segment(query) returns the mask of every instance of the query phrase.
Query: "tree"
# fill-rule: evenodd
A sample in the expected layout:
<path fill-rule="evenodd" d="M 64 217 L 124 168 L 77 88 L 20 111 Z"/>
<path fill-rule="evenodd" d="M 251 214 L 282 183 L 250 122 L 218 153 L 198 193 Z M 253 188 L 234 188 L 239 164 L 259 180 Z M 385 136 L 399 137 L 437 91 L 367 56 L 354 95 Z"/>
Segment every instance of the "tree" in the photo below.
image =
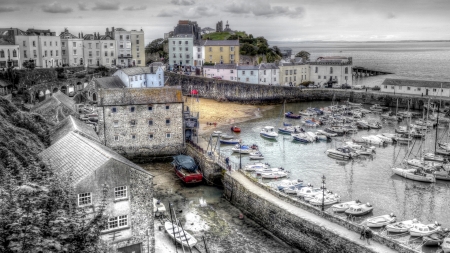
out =
<path fill-rule="evenodd" d="M 240 54 L 245 55 L 253 56 L 257 54 L 257 52 L 256 47 L 250 44 L 246 43 L 244 43 L 240 48 Z"/>
<path fill-rule="evenodd" d="M 31 59 L 27 60 L 25 60 L 22 64 L 23 67 L 29 70 L 33 70 L 35 68 L 35 64 L 33 60 Z"/>
<path fill-rule="evenodd" d="M 148 53 L 153 54 L 160 52 L 158 51 L 164 51 L 164 40 L 163 38 L 159 38 L 154 40 L 147 45 L 145 50 L 147 54 Z"/>
<path fill-rule="evenodd" d="M 304 61 L 308 61 L 310 60 L 309 56 L 310 58 L 310 53 L 306 51 L 302 51 L 298 52 L 295 56 L 296 57 L 301 57 Z"/>

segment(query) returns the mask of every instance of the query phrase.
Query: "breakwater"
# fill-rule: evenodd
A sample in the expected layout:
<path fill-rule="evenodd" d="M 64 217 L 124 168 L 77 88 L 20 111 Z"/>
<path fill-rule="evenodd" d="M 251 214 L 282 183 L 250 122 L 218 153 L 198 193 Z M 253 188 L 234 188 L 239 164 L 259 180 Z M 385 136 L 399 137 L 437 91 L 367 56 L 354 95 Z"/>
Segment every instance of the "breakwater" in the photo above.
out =
<path fill-rule="evenodd" d="M 165 75 L 169 78 L 166 85 L 181 85 L 184 96 L 191 94 L 191 90 L 197 90 L 199 97 L 207 98 L 225 102 L 235 102 L 247 104 L 279 104 L 286 100 L 286 102 L 319 101 L 338 101 L 342 102 L 347 101 L 358 103 L 373 104 L 379 104 L 383 106 L 396 107 L 398 102 L 398 108 L 404 108 L 409 107 L 417 110 L 422 109 L 428 102 L 430 98 L 434 100 L 439 98 L 434 97 L 392 94 L 382 93 L 377 91 L 363 90 L 330 89 L 326 88 L 320 89 L 300 89 L 299 87 L 279 86 L 273 86 L 218 80 L 196 76 L 189 76 L 166 72 Z M 450 107 L 450 98 L 442 98 L 442 104 L 446 107 Z"/>

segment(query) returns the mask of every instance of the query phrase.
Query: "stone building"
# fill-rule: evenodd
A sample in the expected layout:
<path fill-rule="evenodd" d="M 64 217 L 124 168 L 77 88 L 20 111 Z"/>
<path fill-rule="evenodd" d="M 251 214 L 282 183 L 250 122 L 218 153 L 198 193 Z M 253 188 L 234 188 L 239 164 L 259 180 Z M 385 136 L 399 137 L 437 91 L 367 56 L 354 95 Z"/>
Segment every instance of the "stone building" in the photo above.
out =
<path fill-rule="evenodd" d="M 183 104 L 181 87 L 175 86 L 168 86 L 157 88 L 111 88 L 98 90 L 98 109 L 99 121 L 104 123 L 98 125 L 99 129 L 99 137 L 104 144 L 130 160 L 142 162 L 151 160 L 158 157 L 165 157 L 180 153 L 184 147 L 184 134 L 182 114 L 183 110 Z"/>
<path fill-rule="evenodd" d="M 121 77 L 115 76 L 109 76 L 111 77 L 94 78 L 90 81 L 86 87 L 84 88 L 83 93 L 87 100 L 97 104 L 98 101 L 98 93 L 99 89 L 120 88 L 126 88 L 126 86 L 120 78 Z"/>
<path fill-rule="evenodd" d="M 164 72 L 162 68 L 163 67 L 151 65 L 150 67 L 136 67 L 120 69 L 115 72 L 112 76 L 118 76 L 126 86 L 126 87 L 131 88 L 156 87 L 160 87 L 164 86 Z"/>
<path fill-rule="evenodd" d="M 350 57 L 330 56 L 332 57 L 320 57 L 314 62 L 309 62 L 310 68 L 310 81 L 312 81 L 320 86 L 329 85 L 341 86 L 343 84 L 352 85 L 352 58 Z"/>
<path fill-rule="evenodd" d="M 78 115 L 76 111 L 75 105 L 75 101 L 60 91 L 54 93 L 50 93 L 50 90 L 41 91 L 39 92 L 45 93 L 38 97 L 44 100 L 39 103 L 32 108 L 31 109 L 32 112 L 35 112 L 40 114 L 50 122 L 56 123 L 65 119 L 67 116 L 72 115 L 76 116 Z"/>
<path fill-rule="evenodd" d="M 71 176 L 72 185 L 77 196 L 77 205 L 86 211 L 88 219 L 92 217 L 101 205 L 104 198 L 106 201 L 106 208 L 104 214 L 108 217 L 106 230 L 101 231 L 101 239 L 108 243 L 109 252 L 138 253 L 147 253 L 154 252 L 153 186 L 153 179 L 152 175 L 107 147 L 103 146 L 93 130 L 73 117 L 69 117 L 54 128 L 51 133 L 51 146 L 39 154 L 44 162 L 48 162 L 57 173 L 62 176 Z"/>
<path fill-rule="evenodd" d="M 66 27 L 64 31 L 59 36 L 61 39 L 61 45 L 62 65 L 75 66 L 79 65 L 83 66 L 84 64 L 83 59 L 84 61 L 83 46 L 83 40 L 80 36 L 78 37 L 70 33 Z"/>
<path fill-rule="evenodd" d="M 223 32 L 223 21 L 218 21 L 216 25 L 216 32 Z"/>

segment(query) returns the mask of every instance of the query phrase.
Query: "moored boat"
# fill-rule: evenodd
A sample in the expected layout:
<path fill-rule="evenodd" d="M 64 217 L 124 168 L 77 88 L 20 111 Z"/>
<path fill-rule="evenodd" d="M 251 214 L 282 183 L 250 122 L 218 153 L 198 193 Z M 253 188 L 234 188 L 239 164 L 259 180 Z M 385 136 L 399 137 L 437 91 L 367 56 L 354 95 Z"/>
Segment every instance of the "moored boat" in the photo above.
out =
<path fill-rule="evenodd" d="M 244 154 L 248 154 L 254 151 L 255 150 L 250 147 L 251 146 L 245 145 L 241 145 L 237 144 L 239 145 L 235 145 L 232 149 L 233 152 L 238 153 Z"/>
<path fill-rule="evenodd" d="M 352 201 L 341 203 L 335 204 L 332 206 L 331 207 L 333 211 L 333 212 L 340 213 L 344 212 L 351 206 L 356 205 L 362 203 L 358 200 L 354 201 Z"/>
<path fill-rule="evenodd" d="M 269 168 L 269 164 L 265 163 L 255 163 L 253 164 L 249 164 L 244 166 L 244 170 L 247 171 L 255 171 L 257 169 L 264 169 Z"/>
<path fill-rule="evenodd" d="M 431 183 L 435 183 L 436 179 L 434 175 L 433 174 L 425 173 L 420 169 L 396 168 L 392 168 L 392 171 L 396 174 L 402 177 L 413 180 L 423 182 Z"/>
<path fill-rule="evenodd" d="M 420 224 L 420 222 L 416 219 L 411 219 L 413 220 L 409 220 L 398 222 L 393 223 L 386 226 L 386 230 L 389 232 L 396 233 L 402 233 L 407 232 L 416 224 Z"/>
<path fill-rule="evenodd" d="M 299 119 L 301 118 L 301 115 L 297 114 L 295 114 L 292 112 L 289 112 L 285 113 L 285 116 L 286 118 Z"/>
<path fill-rule="evenodd" d="M 369 203 L 365 203 L 367 204 L 359 204 L 350 206 L 346 211 L 345 209 L 345 214 L 355 216 L 361 216 L 369 213 L 372 212 L 373 208 L 373 206 Z"/>
<path fill-rule="evenodd" d="M 164 225 L 165 229 L 169 236 L 173 239 L 178 243 L 183 245 L 184 247 L 188 247 L 192 248 L 193 247 L 197 244 L 197 240 L 191 235 L 186 231 L 184 230 L 179 226 L 168 221 L 166 221 Z"/>
<path fill-rule="evenodd" d="M 413 236 L 420 237 L 427 236 L 440 231 L 441 230 L 441 226 L 439 223 L 435 222 L 434 224 L 426 224 L 428 225 L 422 224 L 415 224 L 409 231 L 410 235 Z"/>
<path fill-rule="evenodd" d="M 241 131 L 241 129 L 240 128 L 236 126 L 232 126 L 231 129 L 231 131 L 238 133 L 242 132 Z"/>
<path fill-rule="evenodd" d="M 352 152 L 349 148 L 343 147 L 335 149 L 328 149 L 326 152 L 327 155 L 332 158 L 344 160 L 348 160 L 358 156 L 356 153 Z"/>
<path fill-rule="evenodd" d="M 260 131 L 260 135 L 263 137 L 271 139 L 275 139 L 278 135 L 278 133 L 274 131 L 274 127 L 271 126 L 267 126 L 265 127 Z"/>
<path fill-rule="evenodd" d="M 445 237 L 446 238 L 449 234 L 449 232 L 447 228 L 442 231 L 437 232 L 430 235 L 426 236 L 423 237 L 423 245 L 430 246 L 438 246 L 442 244 Z"/>
<path fill-rule="evenodd" d="M 312 205 L 331 205 L 339 202 L 341 197 L 336 194 L 328 195 L 323 196 L 319 194 L 320 195 L 316 195 L 313 199 L 309 200 L 309 203 Z"/>
<path fill-rule="evenodd" d="M 446 237 L 446 239 L 445 237 L 441 245 L 441 249 L 442 249 L 444 253 L 450 253 L 450 237 Z"/>
<path fill-rule="evenodd" d="M 279 172 L 269 172 L 261 173 L 261 177 L 263 178 L 270 179 L 276 179 L 280 178 L 287 177 L 288 174 L 286 172 L 282 171 L 277 171 Z"/>
<path fill-rule="evenodd" d="M 240 140 L 238 139 L 221 139 L 219 140 L 221 144 L 239 144 L 240 142 Z"/>
<path fill-rule="evenodd" d="M 202 182 L 203 176 L 200 170 L 192 157 L 184 155 L 173 156 L 174 159 L 172 163 L 174 165 L 174 169 L 176 174 L 184 183 L 189 184 L 199 183 Z"/>
<path fill-rule="evenodd" d="M 392 214 L 377 216 L 378 217 L 373 217 L 366 220 L 365 223 L 368 227 L 372 228 L 376 228 L 383 227 L 391 223 L 395 222 L 396 218 L 396 216 L 395 215 L 391 213 Z"/>

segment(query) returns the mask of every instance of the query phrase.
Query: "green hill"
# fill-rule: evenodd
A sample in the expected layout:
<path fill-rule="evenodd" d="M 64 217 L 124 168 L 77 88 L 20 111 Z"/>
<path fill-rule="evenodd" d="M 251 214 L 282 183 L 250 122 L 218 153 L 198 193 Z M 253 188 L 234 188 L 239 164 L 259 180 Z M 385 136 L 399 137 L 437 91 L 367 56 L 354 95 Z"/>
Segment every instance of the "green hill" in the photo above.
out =
<path fill-rule="evenodd" d="M 228 32 L 213 32 L 215 33 L 204 34 L 202 37 L 203 40 L 227 40 L 231 38 L 232 39 L 234 39 L 235 36 L 234 36 Z M 245 32 L 239 31 L 233 33 L 235 35 L 237 35 L 241 38 L 247 38 L 248 36 Z M 237 36 L 236 37 L 237 40 Z"/>

